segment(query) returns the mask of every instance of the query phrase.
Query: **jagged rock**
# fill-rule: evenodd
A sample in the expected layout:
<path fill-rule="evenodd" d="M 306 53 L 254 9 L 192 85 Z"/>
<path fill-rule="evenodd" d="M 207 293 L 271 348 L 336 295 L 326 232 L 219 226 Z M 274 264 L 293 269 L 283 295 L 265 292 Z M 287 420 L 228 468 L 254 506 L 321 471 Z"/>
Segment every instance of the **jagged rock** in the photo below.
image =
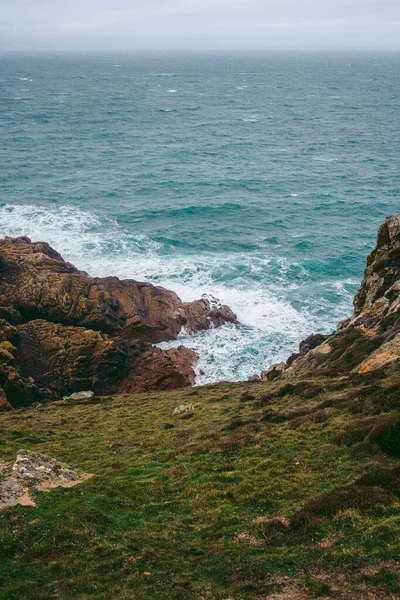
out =
<path fill-rule="evenodd" d="M 193 366 L 197 361 L 197 353 L 182 346 L 176 349 L 163 350 L 148 344 L 128 344 L 125 339 L 119 337 L 111 339 L 108 335 L 81 327 L 65 326 L 42 320 L 35 320 L 18 327 L 18 334 L 16 341 L 17 360 L 9 351 L 0 349 L 0 385 L 3 385 L 7 398 L 13 407 L 25 406 L 44 399 L 49 400 L 72 394 L 73 399 L 89 388 L 97 394 L 106 395 L 112 393 L 137 392 L 179 388 L 193 385 L 195 378 Z"/>
<path fill-rule="evenodd" d="M 312 334 L 304 340 L 299 344 L 299 352 L 291 355 L 286 362 L 289 367 L 297 358 L 301 356 L 305 356 L 311 350 L 322 344 L 328 337 L 328 335 L 318 334 Z"/>
<path fill-rule="evenodd" d="M 24 377 L 20 374 L 18 360 L 18 352 L 15 346 L 6 340 L 0 343 L 0 384 L 4 398 L 0 400 L 0 405 L 4 411 L 11 407 L 15 407 L 24 406 L 40 400 L 40 392 L 31 377 Z M 13 338 L 16 333 L 13 332 Z"/>
<path fill-rule="evenodd" d="M 237 323 L 237 316 L 232 312 L 230 308 L 226 306 L 211 306 L 207 299 L 201 299 L 190 303 L 183 304 L 184 324 L 185 330 L 190 334 L 196 333 L 200 330 L 205 330 L 218 327 L 228 323 Z"/>
<path fill-rule="evenodd" d="M 45 483 L 58 482 L 58 481 L 66 483 L 77 481 L 82 479 L 82 474 L 75 471 L 64 465 L 61 465 L 55 458 L 51 458 L 35 452 L 22 450 L 17 453 L 16 460 L 12 468 L 12 473 L 15 479 L 22 483 L 27 482 L 33 482 L 37 485 Z"/>
<path fill-rule="evenodd" d="M 284 372 L 288 367 L 288 365 L 284 362 L 280 362 L 282 363 L 272 365 L 268 370 L 262 372 L 259 378 L 263 381 L 271 381 L 275 379 L 284 373 Z"/>
<path fill-rule="evenodd" d="M 183 303 L 175 293 L 153 285 L 132 280 L 120 280 L 116 277 L 93 278 L 63 260 L 61 256 L 46 243 L 32 243 L 27 237 L 13 238 L 0 239 L 0 304 L 17 311 L 26 320 L 41 319 L 66 325 L 79 326 L 100 331 L 112 336 L 121 335 L 131 341 L 140 341 L 156 343 L 176 338 L 184 325 L 192 333 L 236 320 L 235 315 L 225 307 L 215 308 L 205 299 L 191 303 Z"/>
<path fill-rule="evenodd" d="M 363 280 L 354 300 L 355 317 L 359 317 L 366 313 L 374 320 L 399 309 L 400 271 L 400 215 L 396 215 L 387 218 L 385 222 L 379 228 L 376 247 L 369 256 Z"/>
<path fill-rule="evenodd" d="M 176 349 L 161 350 L 159 347 L 148 345 L 132 352 L 130 360 L 128 373 L 126 377 L 118 386 L 117 391 L 123 393 L 136 393 L 144 391 L 151 391 L 183 388 L 193 385 L 195 381 L 195 372 L 193 368 L 198 359 L 198 355 L 193 351 L 181 345 Z"/>
<path fill-rule="evenodd" d="M 162 350 L 149 344 L 175 339 L 183 327 L 190 333 L 236 321 L 236 317 L 229 308 L 204 299 L 184 304 L 174 292 L 145 283 L 113 277 L 93 278 L 67 262 L 45 242 L 32 243 L 27 237 L 11 238 L 0 239 L 0 384 L 7 399 L 0 400 L 1 408 L 25 406 L 35 402 L 89 389 L 102 394 L 127 391 L 132 392 L 190 386 L 195 382 L 193 366 L 197 360 L 197 354 L 185 348 Z"/>
<path fill-rule="evenodd" d="M 51 389 L 58 394 L 68 394 L 90 388 L 98 392 L 106 393 L 115 387 L 125 374 L 127 370 L 127 349 L 123 341 L 118 339 L 112 340 L 105 334 L 80 327 L 70 327 L 47 322 L 43 320 L 35 320 L 19 327 L 18 345 L 20 370 L 22 376 L 32 376 L 37 386 Z"/>

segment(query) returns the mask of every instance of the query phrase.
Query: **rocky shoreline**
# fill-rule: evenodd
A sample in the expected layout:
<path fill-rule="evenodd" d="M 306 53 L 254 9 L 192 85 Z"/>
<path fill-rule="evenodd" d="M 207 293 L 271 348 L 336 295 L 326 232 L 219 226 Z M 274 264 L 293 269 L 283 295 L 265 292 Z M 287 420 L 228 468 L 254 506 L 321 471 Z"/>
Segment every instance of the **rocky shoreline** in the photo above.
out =
<path fill-rule="evenodd" d="M 288 378 L 297 377 L 312 371 L 324 375 L 347 376 L 351 374 L 372 372 L 398 360 L 400 356 L 400 214 L 387 218 L 378 231 L 376 246 L 367 259 L 367 265 L 361 285 L 354 299 L 354 314 L 349 319 L 342 321 L 331 335 L 312 334 L 300 344 L 299 352 L 290 356 L 286 362 L 274 365 L 259 375 L 253 376 L 252 380 L 271 381 L 283 375 Z"/>
<path fill-rule="evenodd" d="M 32 243 L 28 237 L 7 238 L 0 241 L 0 407 L 5 410 L 56 399 L 69 394 L 89 389 L 100 395 L 174 389 L 191 386 L 195 381 L 194 367 L 198 358 L 195 352 L 183 346 L 165 351 L 153 344 L 176 339 L 183 328 L 190 334 L 237 321 L 236 316 L 228 307 L 212 305 L 204 299 L 184 304 L 174 292 L 145 283 L 113 277 L 95 278 L 75 268 L 45 242 Z M 354 300 L 354 315 L 340 324 L 331 335 L 312 335 L 300 344 L 299 352 L 251 379 L 269 381 L 282 377 L 291 380 L 313 372 L 323 375 L 344 377 L 371 372 L 400 359 L 400 214 L 386 219 L 379 229 L 376 246 L 368 258 L 363 280 Z"/>
<path fill-rule="evenodd" d="M 174 389 L 193 385 L 195 378 L 194 366 L 198 358 L 195 352 L 182 346 L 175 349 L 163 350 L 153 344 L 176 339 L 183 328 L 190 334 L 236 321 L 236 315 L 226 306 L 211 305 L 205 298 L 185 304 L 174 292 L 153 285 L 132 280 L 121 280 L 115 277 L 93 278 L 67 262 L 45 242 L 32 243 L 28 237 L 0 239 L 0 404 L 4 410 L 54 399 L 78 391 L 89 389 L 102 394 Z"/>

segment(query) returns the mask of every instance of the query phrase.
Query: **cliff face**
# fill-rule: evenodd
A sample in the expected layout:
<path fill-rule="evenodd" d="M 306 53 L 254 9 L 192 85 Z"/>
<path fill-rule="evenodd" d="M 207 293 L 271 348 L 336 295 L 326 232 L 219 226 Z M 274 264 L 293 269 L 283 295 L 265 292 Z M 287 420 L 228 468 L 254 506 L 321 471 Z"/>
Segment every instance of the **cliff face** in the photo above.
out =
<path fill-rule="evenodd" d="M 93 278 L 68 263 L 46 243 L 33 243 L 26 237 L 0 239 L 0 384 L 4 392 L 0 403 L 3 407 L 25 405 L 43 399 L 88 388 L 98 393 L 168 389 L 193 385 L 195 376 L 193 366 L 198 358 L 194 352 L 183 347 L 173 350 L 164 351 L 150 344 L 176 339 L 183 326 L 190 333 L 236 321 L 236 317 L 227 306 L 212 306 L 204 299 L 184 304 L 174 292 L 145 283 L 113 277 Z"/>
<path fill-rule="evenodd" d="M 114 336 L 119 334 L 130 341 L 155 343 L 175 339 L 184 325 L 192 333 L 231 321 L 235 321 L 236 317 L 228 307 L 211 307 L 209 302 L 204 299 L 184 304 L 174 292 L 153 285 L 132 280 L 120 280 L 115 277 L 93 278 L 63 260 L 61 256 L 46 243 L 32 243 L 27 237 L 0 239 L 0 301 L 2 306 L 17 312 L 17 320 L 32 320 L 38 318 L 65 325 L 80 326 Z"/>
<path fill-rule="evenodd" d="M 354 315 L 341 323 L 332 335 L 312 335 L 300 344 L 299 353 L 292 355 L 285 364 L 275 365 L 261 375 L 261 379 L 272 380 L 285 373 L 285 377 L 294 377 L 313 371 L 322 375 L 347 376 L 352 373 L 364 373 L 374 371 L 399 360 L 400 356 L 400 214 L 387 218 L 379 229 L 376 246 L 368 258 L 363 280 L 354 300 Z"/>

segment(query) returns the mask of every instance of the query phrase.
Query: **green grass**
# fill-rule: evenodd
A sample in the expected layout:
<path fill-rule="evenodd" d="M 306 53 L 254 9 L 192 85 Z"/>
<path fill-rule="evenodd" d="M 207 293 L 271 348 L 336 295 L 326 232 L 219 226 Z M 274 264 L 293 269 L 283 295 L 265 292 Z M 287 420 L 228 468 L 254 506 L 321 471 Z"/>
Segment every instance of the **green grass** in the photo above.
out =
<path fill-rule="evenodd" d="M 272 537 L 259 517 L 289 519 L 311 500 L 351 483 L 373 468 L 399 464 L 376 447 L 363 444 L 366 433 L 380 420 L 388 417 L 396 407 L 392 400 L 389 411 L 385 405 L 386 389 L 399 389 L 399 375 L 393 370 L 375 381 L 357 378 L 350 385 L 341 379 L 315 378 L 309 382 L 223 384 L 165 393 L 118 396 L 87 404 L 39 406 L 0 415 L 0 460 L 13 461 L 19 448 L 41 452 L 96 476 L 77 487 L 36 494 L 37 508 L 14 507 L 0 513 L 0 597 L 5 600 L 80 599 L 118 600 L 177 599 L 263 599 L 274 593 L 298 592 L 298 598 L 400 598 L 400 501 L 394 496 L 390 502 L 358 508 L 344 508 L 308 528 L 289 528 Z M 173 408 L 184 403 L 200 403 L 190 418 L 172 417 Z M 376 400 L 373 410 L 364 409 L 369 398 L 368 385 Z"/>

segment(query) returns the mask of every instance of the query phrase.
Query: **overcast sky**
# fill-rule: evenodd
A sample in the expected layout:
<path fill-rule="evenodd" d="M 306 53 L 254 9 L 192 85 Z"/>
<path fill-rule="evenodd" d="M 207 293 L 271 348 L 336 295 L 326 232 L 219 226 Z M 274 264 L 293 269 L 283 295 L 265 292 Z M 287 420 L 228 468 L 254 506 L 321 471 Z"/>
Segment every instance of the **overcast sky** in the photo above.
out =
<path fill-rule="evenodd" d="M 400 0 L 0 0 L 0 50 L 90 50 L 213 49 L 367 49 L 400 50 Z"/>

